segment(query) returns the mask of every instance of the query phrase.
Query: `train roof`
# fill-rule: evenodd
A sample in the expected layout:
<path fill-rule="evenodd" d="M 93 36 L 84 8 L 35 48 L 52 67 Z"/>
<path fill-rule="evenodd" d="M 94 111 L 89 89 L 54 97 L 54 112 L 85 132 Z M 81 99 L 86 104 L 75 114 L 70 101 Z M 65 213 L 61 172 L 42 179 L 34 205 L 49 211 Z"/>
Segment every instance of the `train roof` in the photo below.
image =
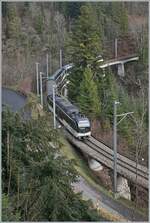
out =
<path fill-rule="evenodd" d="M 69 101 L 64 99 L 61 97 L 57 96 L 56 99 L 56 101 L 59 105 L 67 107 L 65 106 L 71 106 L 72 105 Z"/>
<path fill-rule="evenodd" d="M 66 107 L 66 112 L 69 114 L 78 114 L 79 112 L 78 108 L 73 105 L 71 106 Z"/>
<path fill-rule="evenodd" d="M 56 101 L 58 105 L 62 107 L 65 111 L 65 112 L 69 114 L 74 113 L 78 113 L 79 111 L 77 107 L 72 104 L 67 100 L 63 98 L 59 97 L 56 97 Z"/>
<path fill-rule="evenodd" d="M 73 63 L 69 63 L 71 64 L 64 65 L 63 68 L 66 70 L 70 69 L 74 66 Z"/>
<path fill-rule="evenodd" d="M 72 63 L 65 65 L 61 68 L 56 71 L 49 79 L 52 80 L 56 80 L 59 76 L 60 74 L 70 69 L 74 66 L 73 63 Z"/>
<path fill-rule="evenodd" d="M 49 95 L 53 94 L 53 86 L 57 84 L 55 82 L 54 80 L 47 80 L 46 87 L 47 85 L 47 95 Z"/>
<path fill-rule="evenodd" d="M 90 125 L 90 123 L 87 117 L 84 117 L 86 116 L 80 113 L 78 108 L 72 104 L 67 100 L 57 95 L 56 94 L 55 98 L 57 106 L 58 106 L 68 115 L 74 120 L 78 123 L 79 127 L 85 127 L 85 126 L 89 127 Z M 52 94 L 47 97 L 50 97 L 52 100 L 53 95 Z"/>
<path fill-rule="evenodd" d="M 50 78 L 52 80 L 56 80 L 62 72 L 65 72 L 64 68 L 61 68 L 55 72 Z"/>

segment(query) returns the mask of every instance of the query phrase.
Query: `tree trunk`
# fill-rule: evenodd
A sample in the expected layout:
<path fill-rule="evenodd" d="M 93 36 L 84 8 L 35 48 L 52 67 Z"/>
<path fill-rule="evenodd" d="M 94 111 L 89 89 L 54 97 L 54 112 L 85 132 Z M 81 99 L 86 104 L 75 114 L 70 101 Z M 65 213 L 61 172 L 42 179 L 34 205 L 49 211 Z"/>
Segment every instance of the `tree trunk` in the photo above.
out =
<path fill-rule="evenodd" d="M 9 129 L 7 132 L 7 173 L 9 169 L 9 165 L 10 159 L 9 161 L 10 157 L 9 158 L 10 154 L 10 138 Z"/>

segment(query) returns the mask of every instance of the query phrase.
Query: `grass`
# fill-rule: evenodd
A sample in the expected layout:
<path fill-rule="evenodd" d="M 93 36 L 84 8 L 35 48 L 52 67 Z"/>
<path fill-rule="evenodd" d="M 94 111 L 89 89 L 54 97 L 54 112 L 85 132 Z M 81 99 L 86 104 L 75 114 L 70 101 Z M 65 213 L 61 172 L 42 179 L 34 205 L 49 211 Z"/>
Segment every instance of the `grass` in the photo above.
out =
<path fill-rule="evenodd" d="M 129 200 L 123 198 L 119 198 L 118 201 L 120 203 L 129 208 L 133 209 L 134 212 L 135 209 L 135 203 L 133 201 L 129 201 Z M 137 212 L 141 215 L 145 217 L 148 216 L 148 209 L 146 208 L 142 208 L 138 207 L 137 209 L 136 207 L 136 212 Z"/>
<path fill-rule="evenodd" d="M 107 190 L 100 185 L 100 180 L 94 175 L 92 170 L 88 167 L 87 163 L 84 161 L 82 157 L 80 157 L 70 144 L 62 135 L 61 137 L 61 141 L 63 144 L 62 149 L 63 154 L 69 159 L 75 159 L 76 163 L 75 167 L 76 169 L 83 178 L 93 187 L 97 190 L 106 194 L 107 195 L 111 196 L 113 199 L 113 195 L 112 192 Z"/>
<path fill-rule="evenodd" d="M 81 176 L 85 178 L 87 181 L 96 186 L 95 180 L 96 181 L 98 182 L 99 181 L 95 178 L 97 177 L 93 175 L 92 171 L 91 171 L 86 163 L 80 155 L 78 155 L 78 154 L 71 145 L 68 141 L 61 136 L 61 142 L 63 143 L 62 150 L 63 154 L 69 159 L 74 159 L 76 162 L 75 168 Z"/>
<path fill-rule="evenodd" d="M 5 85 L 3 86 L 11 90 L 16 91 L 18 90 L 18 85 L 11 86 L 7 85 Z"/>
<path fill-rule="evenodd" d="M 109 212 L 105 209 L 100 207 L 98 211 L 99 211 L 100 214 L 103 218 L 108 220 L 112 222 L 127 222 L 127 219 L 124 218 L 116 215 Z"/>
<path fill-rule="evenodd" d="M 28 94 L 27 102 L 25 107 L 26 107 L 27 109 L 28 107 L 31 112 L 31 116 L 33 119 L 37 119 L 38 117 L 38 115 L 43 116 L 44 114 L 44 112 L 42 106 L 41 106 L 39 102 L 38 104 L 38 98 L 35 94 L 31 93 Z"/>

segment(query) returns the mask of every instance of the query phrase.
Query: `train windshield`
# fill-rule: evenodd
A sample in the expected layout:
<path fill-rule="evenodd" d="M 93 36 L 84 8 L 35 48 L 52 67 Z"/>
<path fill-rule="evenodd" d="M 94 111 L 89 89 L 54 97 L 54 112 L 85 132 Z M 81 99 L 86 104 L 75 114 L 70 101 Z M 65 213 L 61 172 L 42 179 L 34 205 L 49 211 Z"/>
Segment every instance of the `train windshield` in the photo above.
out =
<path fill-rule="evenodd" d="M 78 126 L 79 128 L 83 128 L 90 127 L 90 122 L 87 120 L 83 120 L 85 121 L 79 121 Z"/>

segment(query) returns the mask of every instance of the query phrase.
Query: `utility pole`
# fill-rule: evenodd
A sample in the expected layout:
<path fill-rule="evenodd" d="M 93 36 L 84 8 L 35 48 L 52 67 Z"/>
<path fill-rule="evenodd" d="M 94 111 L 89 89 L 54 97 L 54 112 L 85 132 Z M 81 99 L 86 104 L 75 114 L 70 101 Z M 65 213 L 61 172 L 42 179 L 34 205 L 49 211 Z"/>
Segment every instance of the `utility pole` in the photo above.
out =
<path fill-rule="evenodd" d="M 47 52 L 46 58 L 47 64 L 46 62 L 47 66 L 47 77 L 48 79 L 49 66 L 48 62 L 49 56 L 48 58 L 48 54 Z"/>
<path fill-rule="evenodd" d="M 117 114 L 117 105 L 121 103 L 117 101 L 114 101 L 114 112 L 113 117 L 114 115 L 113 126 L 113 143 L 114 159 L 114 196 L 116 199 L 117 187 L 117 126 L 122 120 L 126 118 L 127 115 L 135 113 L 133 112 L 123 113 L 121 114 Z M 117 117 L 122 117 L 118 122 L 117 121 Z"/>
<path fill-rule="evenodd" d="M 44 73 L 40 72 L 40 90 L 41 102 L 42 108 L 43 106 L 43 94 L 42 81 L 42 74 Z"/>
<path fill-rule="evenodd" d="M 52 69 L 52 55 L 50 50 L 49 55 L 49 72 L 51 75 Z"/>
<path fill-rule="evenodd" d="M 115 58 L 117 58 L 118 54 L 118 40 L 119 39 L 115 38 Z"/>
<path fill-rule="evenodd" d="M 37 96 L 39 96 L 39 81 L 38 68 L 39 63 L 37 61 L 36 64 L 36 75 L 37 89 Z"/>
<path fill-rule="evenodd" d="M 117 104 L 119 104 L 119 102 L 115 101 L 114 102 L 114 114 L 113 129 L 113 140 L 114 156 L 114 196 L 116 196 L 117 188 Z"/>
<path fill-rule="evenodd" d="M 60 68 L 62 68 L 62 49 L 60 49 Z"/>
<path fill-rule="evenodd" d="M 53 115 L 54 125 L 54 129 L 56 129 L 56 118 L 55 105 L 55 93 L 56 85 L 53 85 Z"/>

